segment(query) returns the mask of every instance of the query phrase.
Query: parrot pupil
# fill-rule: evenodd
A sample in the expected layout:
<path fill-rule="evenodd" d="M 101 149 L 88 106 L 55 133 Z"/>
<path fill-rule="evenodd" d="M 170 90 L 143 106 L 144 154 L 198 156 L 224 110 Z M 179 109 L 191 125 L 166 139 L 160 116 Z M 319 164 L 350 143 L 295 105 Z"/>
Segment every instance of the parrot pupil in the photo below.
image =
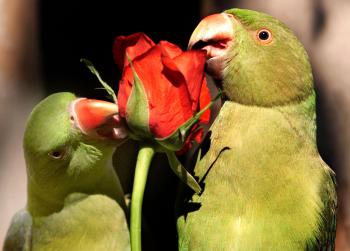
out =
<path fill-rule="evenodd" d="M 269 39 L 269 33 L 266 31 L 261 31 L 259 34 L 259 38 L 262 40 L 266 40 Z"/>
<path fill-rule="evenodd" d="M 60 151 L 53 151 L 51 154 L 52 157 L 56 159 L 62 158 L 61 157 L 62 155 Z"/>

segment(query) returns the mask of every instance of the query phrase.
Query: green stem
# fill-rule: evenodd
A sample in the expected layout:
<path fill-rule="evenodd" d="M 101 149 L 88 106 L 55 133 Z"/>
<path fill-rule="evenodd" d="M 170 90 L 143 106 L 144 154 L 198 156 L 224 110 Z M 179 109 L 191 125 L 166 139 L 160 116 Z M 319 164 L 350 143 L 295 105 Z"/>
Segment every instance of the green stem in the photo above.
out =
<path fill-rule="evenodd" d="M 153 157 L 155 152 L 153 148 L 149 146 L 145 145 L 143 146 L 141 145 L 138 155 L 137 160 L 134 178 L 133 190 L 131 200 L 131 218 L 130 222 L 131 242 L 131 251 L 141 251 L 141 227 L 142 207 L 144 192 L 146 184 L 149 168 Z"/>

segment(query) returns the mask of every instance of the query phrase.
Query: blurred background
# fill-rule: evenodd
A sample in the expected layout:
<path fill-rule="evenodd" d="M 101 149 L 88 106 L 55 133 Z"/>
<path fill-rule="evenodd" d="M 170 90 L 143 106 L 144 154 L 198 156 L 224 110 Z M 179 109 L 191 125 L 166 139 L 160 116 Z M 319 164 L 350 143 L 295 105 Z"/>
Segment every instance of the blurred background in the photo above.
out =
<path fill-rule="evenodd" d="M 277 17 L 288 25 L 296 34 L 304 44 L 310 56 L 313 67 L 317 93 L 318 143 L 320 152 L 324 160 L 337 172 L 339 201 L 338 227 L 336 250 L 341 251 L 350 250 L 350 96 L 350 47 L 348 43 L 350 36 L 350 0 L 233 0 L 229 1 L 209 0 L 174 1 L 170 7 L 169 1 L 156 5 L 126 1 L 50 0 L 0 0 L 0 128 L 2 132 L 0 144 L 0 245 L 1 247 L 11 218 L 16 211 L 25 206 L 26 200 L 26 181 L 25 166 L 22 151 L 22 138 L 26 119 L 34 105 L 41 99 L 51 93 L 59 91 L 70 91 L 82 96 L 104 99 L 107 95 L 101 90 L 96 90 L 99 85 L 96 80 L 78 60 L 84 57 L 90 59 L 95 65 L 105 80 L 116 88 L 120 73 L 113 62 L 112 46 L 115 35 L 127 35 L 139 31 L 146 32 L 156 43 L 160 40 L 168 40 L 186 49 L 188 40 L 193 30 L 203 16 L 235 7 L 244 8 L 262 11 Z M 168 187 L 176 183 L 173 173 L 164 170 L 163 176 L 167 176 L 162 183 L 166 191 L 175 192 Z M 163 231 L 165 241 L 169 232 Z M 144 203 L 154 203 L 150 200 Z M 167 208 L 172 208 L 171 203 Z"/>

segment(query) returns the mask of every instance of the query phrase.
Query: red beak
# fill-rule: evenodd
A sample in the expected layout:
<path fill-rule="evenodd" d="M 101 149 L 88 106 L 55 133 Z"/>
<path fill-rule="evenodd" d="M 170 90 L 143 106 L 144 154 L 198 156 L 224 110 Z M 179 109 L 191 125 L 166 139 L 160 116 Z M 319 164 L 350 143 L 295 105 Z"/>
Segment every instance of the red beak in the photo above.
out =
<path fill-rule="evenodd" d="M 103 138 L 110 138 L 119 139 L 127 137 L 127 132 L 121 119 L 118 114 L 118 106 L 114 103 L 98 100 L 84 98 L 80 98 L 73 101 L 70 105 L 70 110 L 71 118 L 73 125 L 83 133 L 89 136 Z"/>

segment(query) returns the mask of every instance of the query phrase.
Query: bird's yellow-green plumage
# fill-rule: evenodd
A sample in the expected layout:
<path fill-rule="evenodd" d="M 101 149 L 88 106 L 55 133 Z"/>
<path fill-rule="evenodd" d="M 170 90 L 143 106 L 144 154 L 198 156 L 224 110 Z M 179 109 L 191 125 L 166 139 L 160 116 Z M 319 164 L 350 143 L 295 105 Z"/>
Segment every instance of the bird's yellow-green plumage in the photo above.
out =
<path fill-rule="evenodd" d="M 234 251 L 281 250 L 333 250 L 335 237 L 335 221 L 336 199 L 334 173 L 323 161 L 319 155 L 316 144 L 315 99 L 311 69 L 306 52 L 297 39 L 285 25 L 270 16 L 253 11 L 234 9 L 225 12 L 233 15 L 232 23 L 234 41 L 227 55 L 222 80 L 222 88 L 227 97 L 219 114 L 210 129 L 208 150 L 203 149 L 194 169 L 194 174 L 199 177 L 204 189 L 202 195 L 180 195 L 178 215 L 179 250 L 230 250 Z M 272 43 L 263 45 L 256 42 L 256 32 L 260 29 L 269 29 L 273 37 Z"/>
<path fill-rule="evenodd" d="M 265 14 L 246 10 L 234 9 L 226 12 L 234 15 L 233 25 L 235 30 L 234 41 L 228 56 L 232 60 L 226 67 L 224 72 L 223 85 L 224 90 L 230 100 L 243 104 L 265 106 L 284 105 L 288 103 L 301 101 L 308 97 L 313 92 L 313 80 L 310 63 L 307 55 L 302 45 L 287 26 L 273 17 Z M 272 35 L 272 40 L 270 44 L 263 45 L 256 40 L 256 32 L 264 28 L 269 30 Z"/>
<path fill-rule="evenodd" d="M 66 250 L 83 251 L 88 250 L 94 251 L 107 250 L 129 250 L 130 245 L 128 235 L 128 229 L 122 209 L 117 203 L 109 197 L 100 194 L 90 195 L 75 193 L 70 195 L 66 198 L 64 208 L 62 211 L 43 217 L 35 217 L 33 221 L 31 246 L 33 250 L 41 251 Z"/>
<path fill-rule="evenodd" d="M 5 241 L 4 251 L 17 250 L 49 251 L 60 250 L 130 250 L 129 234 L 125 212 L 126 208 L 123 191 L 112 165 L 112 155 L 117 145 L 110 141 L 89 137 L 73 126 L 69 109 L 70 103 L 77 98 L 72 93 L 57 93 L 51 95 L 39 103 L 33 110 L 28 119 L 24 136 L 23 146 L 28 177 L 28 187 L 27 206 L 14 216 Z"/>
<path fill-rule="evenodd" d="M 69 193 L 73 192 L 94 193 L 101 189 L 125 208 L 122 192 L 118 179 L 110 166 L 111 157 L 116 146 L 115 144 L 108 141 L 93 139 L 84 135 L 78 130 L 73 127 L 70 120 L 69 105 L 76 97 L 70 93 L 57 93 L 48 97 L 34 108 L 28 120 L 24 136 L 23 146 L 27 169 L 28 179 L 28 208 L 32 215 L 46 215 L 61 209 L 65 198 Z M 55 154 L 59 154 L 58 158 L 53 157 Z M 45 207 L 41 206 L 44 202 Z"/>

